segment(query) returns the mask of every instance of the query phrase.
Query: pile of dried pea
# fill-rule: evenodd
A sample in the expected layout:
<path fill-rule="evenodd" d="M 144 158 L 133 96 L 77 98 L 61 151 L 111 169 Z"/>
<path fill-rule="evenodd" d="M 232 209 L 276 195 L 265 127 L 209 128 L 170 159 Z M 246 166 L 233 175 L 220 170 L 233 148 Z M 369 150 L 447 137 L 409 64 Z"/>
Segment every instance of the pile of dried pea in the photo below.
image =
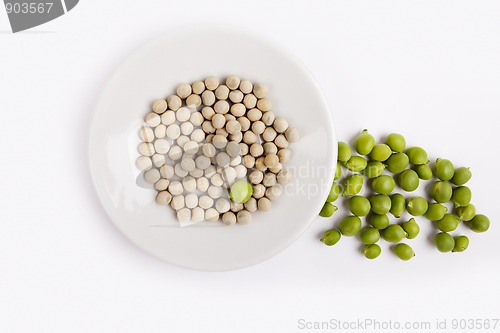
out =
<path fill-rule="evenodd" d="M 150 111 L 145 117 L 145 123 L 138 132 L 142 141 L 138 148 L 140 155 L 136 162 L 137 168 L 142 172 L 146 182 L 154 186 L 157 192 L 156 201 L 159 205 L 169 205 L 176 213 L 180 223 L 208 221 L 214 222 L 220 220 L 226 225 L 249 224 L 255 211 L 270 211 L 273 202 L 282 195 L 282 188 L 291 181 L 292 173 L 285 167 L 292 155 L 289 145 L 301 139 L 298 130 L 290 126 L 285 118 L 276 116 L 272 109 L 272 101 L 267 98 L 268 88 L 265 84 L 256 83 L 231 75 L 222 81 L 215 77 L 209 77 L 202 81 L 178 84 L 174 94 L 154 102 Z"/>
<path fill-rule="evenodd" d="M 329 246 L 335 245 L 342 236 L 358 236 L 365 246 L 361 252 L 368 259 L 377 258 L 381 253 L 381 248 L 377 243 L 381 238 L 388 242 L 396 244 L 393 248 L 394 254 L 402 260 L 409 260 L 415 256 L 414 250 L 402 239 L 413 239 L 419 235 L 420 228 L 415 218 L 422 216 L 433 222 L 439 231 L 434 237 L 434 243 L 439 252 L 464 252 L 470 243 L 466 235 L 451 236 L 462 221 L 474 232 L 480 233 L 488 230 L 490 222 L 487 216 L 476 213 L 476 208 L 471 202 L 472 196 L 470 188 L 464 185 L 470 180 L 472 174 L 469 168 L 463 167 L 455 168 L 452 162 L 446 159 L 438 158 L 431 169 L 427 153 L 422 147 L 413 147 L 407 148 L 404 136 L 394 133 L 388 135 L 384 143 L 376 143 L 374 137 L 365 129 L 356 137 L 354 149 L 359 155 L 354 155 L 350 146 L 344 142 L 338 142 L 338 159 L 335 177 L 328 197 L 319 215 L 323 217 L 331 217 L 338 208 L 332 203 L 342 195 L 347 200 L 351 215 L 343 217 L 338 223 L 337 228 L 325 231 L 320 241 Z M 420 196 L 407 197 L 394 191 L 397 185 L 405 192 L 414 192 L 423 181 L 433 181 L 427 198 Z M 406 210 L 413 218 L 401 223 L 391 223 L 388 213 L 399 219 Z M 359 194 L 365 183 L 365 179 L 371 180 L 371 195 L 367 198 Z M 351 172 L 345 176 L 340 187 L 338 183 L 345 169 Z M 362 229 L 362 219 L 366 215 L 369 226 Z M 454 210 L 449 212 L 445 204 L 452 201 Z M 386 169 L 389 174 L 383 174 Z"/>

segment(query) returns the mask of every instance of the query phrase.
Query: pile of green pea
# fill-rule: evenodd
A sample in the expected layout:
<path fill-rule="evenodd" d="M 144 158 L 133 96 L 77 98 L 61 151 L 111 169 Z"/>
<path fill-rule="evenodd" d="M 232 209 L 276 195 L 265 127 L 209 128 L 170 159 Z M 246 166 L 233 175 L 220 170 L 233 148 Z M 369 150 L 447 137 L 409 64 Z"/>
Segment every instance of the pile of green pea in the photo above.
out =
<path fill-rule="evenodd" d="M 381 253 L 381 247 L 376 243 L 381 239 L 396 244 L 392 249 L 396 256 L 405 261 L 414 257 L 415 253 L 411 246 L 403 242 L 404 239 L 413 239 L 419 235 L 420 228 L 415 218 L 422 216 L 433 222 L 439 231 L 434 237 L 434 243 L 439 252 L 464 252 L 469 244 L 469 238 L 463 234 L 454 237 L 450 234 L 463 222 L 473 231 L 478 233 L 487 231 L 490 224 L 488 217 L 481 214 L 476 214 L 476 207 L 471 203 L 472 195 L 471 190 L 465 185 L 471 178 L 472 174 L 469 168 L 463 167 L 455 168 L 452 162 L 446 159 L 438 158 L 431 169 L 427 153 L 422 147 L 413 147 L 407 148 L 404 136 L 394 133 L 388 135 L 384 143 L 376 143 L 374 138 L 367 130 L 363 130 L 355 139 L 354 150 L 360 155 L 355 155 L 349 145 L 344 142 L 338 142 L 338 159 L 335 177 L 328 197 L 319 215 L 323 217 L 331 217 L 338 208 L 332 203 L 342 195 L 347 202 L 351 215 L 343 217 L 338 223 L 336 228 L 325 231 L 320 241 L 329 246 L 335 245 L 342 236 L 358 236 L 365 248 L 360 252 L 368 259 L 377 258 Z M 420 196 L 405 197 L 403 194 L 394 192 L 397 184 L 404 192 L 414 192 L 423 181 L 433 181 L 427 198 Z M 389 214 L 399 219 L 406 210 L 413 218 L 396 224 L 390 222 Z M 363 187 L 366 179 L 372 180 L 369 198 L 359 194 Z M 363 228 L 361 218 L 366 216 L 369 226 Z M 338 183 L 345 169 L 349 170 L 340 185 Z M 449 212 L 446 203 L 453 202 L 453 210 Z"/>

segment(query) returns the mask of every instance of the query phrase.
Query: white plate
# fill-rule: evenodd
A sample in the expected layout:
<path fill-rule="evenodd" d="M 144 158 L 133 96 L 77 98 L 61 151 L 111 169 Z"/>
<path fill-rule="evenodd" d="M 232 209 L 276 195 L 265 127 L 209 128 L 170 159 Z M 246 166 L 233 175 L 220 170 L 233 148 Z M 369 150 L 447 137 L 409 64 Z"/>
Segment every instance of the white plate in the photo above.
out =
<path fill-rule="evenodd" d="M 282 251 L 301 235 L 320 210 L 328 193 L 336 162 L 336 144 L 334 127 L 327 103 L 313 79 L 300 63 L 273 41 L 245 30 L 223 26 L 205 25 L 180 29 L 168 33 L 142 46 L 125 60 L 110 79 L 102 94 L 94 117 L 90 135 L 90 166 L 96 190 L 105 210 L 117 227 L 133 242 L 146 251 L 170 263 L 187 268 L 209 271 L 220 271 L 238 269 L 258 263 Z M 271 212 L 253 214 L 253 222 L 248 225 L 226 226 L 219 222 L 205 222 L 180 228 L 171 207 L 158 206 L 155 202 L 155 190 L 136 185 L 139 173 L 135 166 L 138 142 L 137 131 L 153 100 L 172 94 L 179 83 L 196 81 L 209 76 L 224 77 L 231 74 L 267 84 L 275 115 L 285 117 L 292 126 L 300 130 L 302 139 L 291 147 L 293 156 L 288 166 L 296 175 L 292 184 L 285 189 L 287 194 L 274 203 Z"/>

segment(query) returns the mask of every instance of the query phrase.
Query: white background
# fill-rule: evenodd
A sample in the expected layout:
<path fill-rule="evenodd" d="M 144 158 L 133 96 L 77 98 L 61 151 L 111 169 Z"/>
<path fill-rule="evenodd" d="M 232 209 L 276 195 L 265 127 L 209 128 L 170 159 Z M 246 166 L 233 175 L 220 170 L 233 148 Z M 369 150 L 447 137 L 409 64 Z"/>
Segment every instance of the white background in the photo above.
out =
<path fill-rule="evenodd" d="M 498 257 L 498 186 L 500 103 L 500 1 L 488 1 L 122 1 L 84 0 L 65 16 L 24 33 L 11 34 L 4 9 L 0 10 L 0 146 L 2 158 L 0 181 L 0 332 L 299 332 L 298 320 L 319 321 L 372 318 L 381 321 L 431 321 L 448 319 L 448 332 L 453 318 L 476 319 L 500 318 L 500 273 Z M 317 219 L 300 239 L 281 254 L 257 266 L 238 271 L 222 273 L 201 273 L 170 266 L 138 250 L 117 231 L 101 208 L 91 184 L 87 156 L 87 140 L 90 119 L 103 84 L 124 57 L 145 42 L 174 27 L 210 22 L 225 23 L 251 28 L 271 36 L 303 61 L 318 81 L 333 109 L 339 140 L 351 140 L 360 129 L 367 128 L 379 138 L 393 130 L 405 134 L 409 144 L 425 146 L 432 158 L 448 157 L 458 165 L 470 166 L 474 175 L 470 184 L 477 209 L 490 217 L 492 225 L 488 234 L 470 234 L 470 250 L 461 254 L 441 254 L 430 245 L 431 223 L 421 218 L 422 236 L 411 242 L 418 255 L 410 262 L 400 262 L 386 249 L 378 260 L 368 261 L 358 254 L 359 241 L 345 238 L 331 249 L 318 242 L 319 233 L 333 226 L 332 219 Z"/>

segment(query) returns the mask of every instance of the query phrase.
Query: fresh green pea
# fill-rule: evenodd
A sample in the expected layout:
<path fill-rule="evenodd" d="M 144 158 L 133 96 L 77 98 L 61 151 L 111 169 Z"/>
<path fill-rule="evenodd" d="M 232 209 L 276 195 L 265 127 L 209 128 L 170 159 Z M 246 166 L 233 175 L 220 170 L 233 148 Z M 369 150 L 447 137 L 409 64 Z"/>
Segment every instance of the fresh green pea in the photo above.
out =
<path fill-rule="evenodd" d="M 391 201 L 391 205 L 390 212 L 394 217 L 398 218 L 405 212 L 406 208 L 406 201 L 403 195 L 399 194 L 400 193 L 396 193 L 390 196 Z"/>
<path fill-rule="evenodd" d="M 345 165 L 350 171 L 356 172 L 360 172 L 364 170 L 366 168 L 367 164 L 367 160 L 364 158 L 360 156 L 352 156 Z"/>
<path fill-rule="evenodd" d="M 365 245 L 374 244 L 380 239 L 380 235 L 379 230 L 376 229 L 371 227 L 368 227 L 361 230 L 360 235 L 360 239 Z"/>
<path fill-rule="evenodd" d="M 338 144 L 338 161 L 345 163 L 350 159 L 352 155 L 352 151 L 349 145 L 344 142 L 339 141 Z"/>
<path fill-rule="evenodd" d="M 332 246 L 336 244 L 340 240 L 341 236 L 341 234 L 338 230 L 334 229 L 332 230 L 330 230 L 326 231 L 320 241 L 324 243 L 324 244 L 328 246 Z"/>
<path fill-rule="evenodd" d="M 428 164 L 421 164 L 423 165 L 418 165 L 414 166 L 414 169 L 417 173 L 420 179 L 424 180 L 428 180 L 432 179 L 433 175 L 433 174 L 432 170 Z"/>
<path fill-rule="evenodd" d="M 404 243 L 399 243 L 394 247 L 394 251 L 397 257 L 401 259 L 402 260 L 407 261 L 414 257 L 416 255 L 415 254 L 412 248 L 408 245 Z"/>
<path fill-rule="evenodd" d="M 366 177 L 371 178 L 375 178 L 381 175 L 385 169 L 385 165 L 379 161 L 371 161 L 367 163 L 367 166 L 363 172 Z"/>
<path fill-rule="evenodd" d="M 414 218 L 411 218 L 411 219 L 401 225 L 404 231 L 406 232 L 408 240 L 409 239 L 413 239 L 418 236 L 418 235 L 420 232 L 420 228 L 418 224 L 416 222 Z"/>
<path fill-rule="evenodd" d="M 407 169 L 400 174 L 398 178 L 398 182 L 400 187 L 404 190 L 408 192 L 411 192 L 417 189 L 419 185 L 419 177 L 417 173 L 413 170 L 411 169 Z"/>
<path fill-rule="evenodd" d="M 390 133 L 392 134 L 389 134 L 386 140 L 387 145 L 395 152 L 403 152 L 406 147 L 406 141 L 403 135 L 395 133 Z"/>
<path fill-rule="evenodd" d="M 322 217 L 326 217 L 324 218 L 331 217 L 338 209 L 338 208 L 332 204 L 328 202 L 326 202 L 321 210 L 319 214 Z"/>
<path fill-rule="evenodd" d="M 436 202 L 440 203 L 444 203 L 448 202 L 451 198 L 453 193 L 453 190 L 451 184 L 447 181 L 436 181 L 432 186 L 430 192 L 431 196 Z"/>
<path fill-rule="evenodd" d="M 460 221 L 452 214 L 445 214 L 442 219 L 438 220 L 436 223 L 438 229 L 444 232 L 450 232 L 455 230 L 458 226 Z"/>
<path fill-rule="evenodd" d="M 471 178 L 472 174 L 469 168 L 464 167 L 460 167 L 455 170 L 455 174 L 451 180 L 452 183 L 459 186 L 466 184 Z"/>
<path fill-rule="evenodd" d="M 455 207 L 462 207 L 466 206 L 470 203 L 472 196 L 472 194 L 470 188 L 466 186 L 460 186 L 453 189 L 452 194 L 451 200 L 453 201 Z"/>
<path fill-rule="evenodd" d="M 355 144 L 355 149 L 359 154 L 364 155 L 369 155 L 372 150 L 375 144 L 375 140 L 373 136 L 365 129 L 361 133 L 356 139 Z"/>
<path fill-rule="evenodd" d="M 362 223 L 360 218 L 356 216 L 345 216 L 339 223 L 338 229 L 342 234 L 344 236 L 354 236 L 360 231 Z"/>
<path fill-rule="evenodd" d="M 453 250 L 455 246 L 455 241 L 453 237 L 449 234 L 445 232 L 442 232 L 435 235 L 434 240 L 435 245 L 440 252 L 449 252 Z"/>
<path fill-rule="evenodd" d="M 241 180 L 234 183 L 231 186 L 230 193 L 229 191 L 228 197 L 234 202 L 238 204 L 241 204 L 245 203 L 252 197 L 253 193 L 253 186 L 249 183 L 245 181 Z"/>
<path fill-rule="evenodd" d="M 370 201 L 366 198 L 362 196 L 354 196 L 350 198 L 348 202 L 349 208 L 353 215 L 358 216 L 365 216 L 370 212 L 371 206 Z"/>
<path fill-rule="evenodd" d="M 469 239 L 467 236 L 463 235 L 462 235 L 454 238 L 455 242 L 455 245 L 452 251 L 453 252 L 461 252 L 465 251 L 468 247 L 469 243 Z"/>
<path fill-rule="evenodd" d="M 404 230 L 401 226 L 396 224 L 394 224 L 390 225 L 381 231 L 381 234 L 384 240 L 388 242 L 397 243 L 407 236 L 406 232 Z"/>
<path fill-rule="evenodd" d="M 384 144 L 376 144 L 373 148 L 369 156 L 371 158 L 376 161 L 380 161 L 382 162 L 386 160 L 391 156 L 392 152 L 391 148 L 388 145 Z"/>
<path fill-rule="evenodd" d="M 409 160 L 408 156 L 404 153 L 394 153 L 388 158 L 386 162 L 385 162 L 389 171 L 393 173 L 399 173 L 403 171 L 407 168 L 409 164 Z"/>
<path fill-rule="evenodd" d="M 369 215 L 368 220 L 371 225 L 375 228 L 380 230 L 384 229 L 388 227 L 390 223 L 389 218 L 386 214 L 378 214 L 372 213 L 374 214 Z"/>
<path fill-rule="evenodd" d="M 447 207 L 439 203 L 433 203 L 428 206 L 428 211 L 424 214 L 426 218 L 432 221 L 437 221 L 443 218 L 446 213 L 447 213 L 448 209 Z"/>
<path fill-rule="evenodd" d="M 340 192 L 340 189 L 337 183 L 335 182 L 333 182 L 328 196 L 326 201 L 328 202 L 332 202 L 336 201 L 339 196 Z"/>
<path fill-rule="evenodd" d="M 386 175 L 382 175 L 372 180 L 372 189 L 376 192 L 382 194 L 387 194 L 391 193 L 394 189 L 395 187 L 395 183 L 394 179 L 390 176 Z"/>
<path fill-rule="evenodd" d="M 363 177 L 357 173 L 346 178 L 344 184 L 344 190 L 342 195 L 345 196 L 350 196 L 358 194 L 360 192 L 363 185 Z"/>
<path fill-rule="evenodd" d="M 476 214 L 476 209 L 474 205 L 473 204 L 469 204 L 469 205 L 462 207 L 458 207 L 457 210 L 457 214 L 460 220 L 463 221 L 470 221 Z"/>
<path fill-rule="evenodd" d="M 477 214 L 468 224 L 470 229 L 473 231 L 478 233 L 485 232 L 489 229 L 490 223 L 489 218 L 486 216 L 482 214 Z"/>
<path fill-rule="evenodd" d="M 428 208 L 428 203 L 426 199 L 422 197 L 417 196 L 411 198 L 407 200 L 407 204 L 406 207 L 408 212 L 413 216 L 420 216 L 426 213 L 426 212 Z"/>
<path fill-rule="evenodd" d="M 423 148 L 419 147 L 411 147 L 406 150 L 406 153 L 408 156 L 410 163 L 414 165 L 421 165 L 426 164 L 429 162 L 427 153 Z"/>
<path fill-rule="evenodd" d="M 370 197 L 371 208 L 374 213 L 379 214 L 385 214 L 389 212 L 391 207 L 391 198 L 386 195 L 378 194 L 380 195 L 374 195 Z"/>
<path fill-rule="evenodd" d="M 337 162 L 336 170 L 334 178 L 334 180 L 339 180 L 337 179 L 341 178 L 342 174 L 342 167 L 340 162 Z"/>
<path fill-rule="evenodd" d="M 455 168 L 450 160 L 438 158 L 436 161 L 434 168 L 434 173 L 440 180 L 447 181 L 453 178 L 455 172 Z"/>
<path fill-rule="evenodd" d="M 378 257 L 381 253 L 381 249 L 379 245 L 377 244 L 369 244 L 371 245 L 366 245 L 362 251 L 360 252 L 368 259 L 374 259 Z"/>

